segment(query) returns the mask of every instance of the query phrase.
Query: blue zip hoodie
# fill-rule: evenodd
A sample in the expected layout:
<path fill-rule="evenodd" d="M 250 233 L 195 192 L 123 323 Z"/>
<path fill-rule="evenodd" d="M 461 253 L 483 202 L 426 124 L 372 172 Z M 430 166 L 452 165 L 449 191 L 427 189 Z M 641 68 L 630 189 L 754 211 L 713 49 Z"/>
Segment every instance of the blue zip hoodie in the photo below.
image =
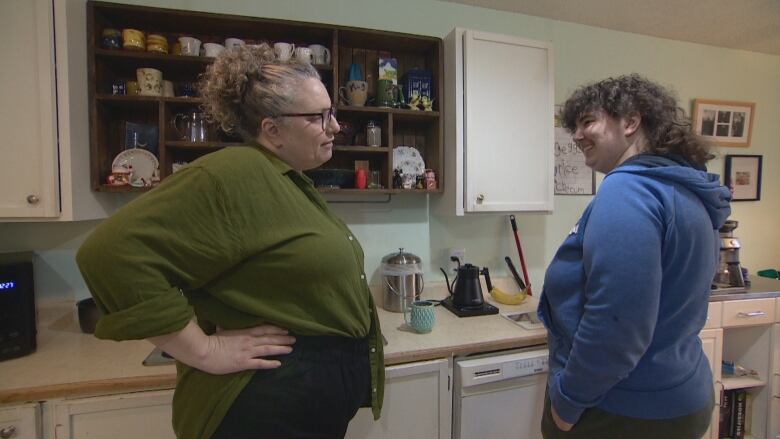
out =
<path fill-rule="evenodd" d="M 606 176 L 596 195 L 557 252 L 546 272 L 538 313 L 547 328 L 550 354 L 549 395 L 553 406 L 565 422 L 576 423 L 585 409 L 595 407 L 614 414 L 645 419 L 666 419 L 690 414 L 705 407 L 713 398 L 712 374 L 697 335 L 705 323 L 711 282 L 717 265 L 719 247 L 718 230 L 730 213 L 730 192 L 718 182 L 718 176 L 693 167 L 680 158 L 642 154 L 631 158 Z"/>

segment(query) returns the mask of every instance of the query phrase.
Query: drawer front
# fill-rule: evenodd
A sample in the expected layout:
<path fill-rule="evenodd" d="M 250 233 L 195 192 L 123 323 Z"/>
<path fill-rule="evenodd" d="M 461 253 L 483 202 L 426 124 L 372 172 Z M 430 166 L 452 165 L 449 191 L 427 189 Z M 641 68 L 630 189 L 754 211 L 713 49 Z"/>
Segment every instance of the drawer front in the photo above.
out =
<path fill-rule="evenodd" d="M 723 302 L 712 302 L 708 304 L 707 319 L 703 328 L 704 329 L 711 329 L 720 328 L 722 325 L 722 314 Z"/>
<path fill-rule="evenodd" d="M 775 317 L 775 299 L 740 300 L 729 301 L 723 302 L 722 327 L 732 327 L 758 325 L 774 323 Z"/>
<path fill-rule="evenodd" d="M 776 298 L 775 300 L 776 304 L 775 309 L 775 321 L 779 323 L 780 323 L 780 298 Z"/>

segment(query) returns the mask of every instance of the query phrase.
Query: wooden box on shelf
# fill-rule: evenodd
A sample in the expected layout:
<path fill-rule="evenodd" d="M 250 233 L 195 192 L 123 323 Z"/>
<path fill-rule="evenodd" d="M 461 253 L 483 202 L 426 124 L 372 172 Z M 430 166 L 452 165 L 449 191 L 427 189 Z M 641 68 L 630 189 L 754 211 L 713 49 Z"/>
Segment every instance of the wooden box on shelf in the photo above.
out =
<path fill-rule="evenodd" d="M 327 47 L 331 53 L 331 63 L 315 65 L 338 110 L 337 119 L 352 126 L 355 131 L 348 141 L 335 145 L 332 159 L 322 167 L 328 169 L 353 169 L 355 160 L 368 161 L 370 171 L 379 171 L 381 189 L 320 189 L 324 192 L 373 193 L 440 192 L 443 184 L 443 116 L 440 112 L 443 80 L 441 38 L 430 37 L 309 23 L 88 1 L 87 7 L 88 64 L 91 164 L 91 181 L 93 189 L 99 191 L 141 191 L 150 189 L 107 185 L 106 181 L 112 170 L 112 161 L 125 147 L 123 125 L 128 122 L 155 126 L 159 129 L 156 155 L 160 163 L 159 176 L 164 180 L 180 165 L 221 148 L 243 143 L 211 125 L 202 141 L 193 141 L 176 128 L 175 118 L 199 111 L 202 102 L 193 86 L 213 59 L 205 56 L 189 56 L 137 50 L 109 49 L 101 44 L 103 29 L 135 29 L 164 36 L 168 40 L 170 51 L 180 36 L 194 37 L 203 42 L 223 42 L 228 38 L 240 38 L 250 44 L 265 42 L 289 42 L 297 46 L 317 44 Z M 396 59 L 398 79 L 411 69 L 418 68 L 431 73 L 431 91 L 433 102 L 430 111 L 373 107 L 376 96 L 379 57 Z M 415 147 L 438 180 L 435 189 L 393 189 L 393 148 L 398 146 Z M 164 79 L 174 83 L 175 96 L 150 96 L 113 94 L 114 85 L 135 81 L 137 68 L 153 68 L 161 71 Z M 360 66 L 367 82 L 369 103 L 365 106 L 350 106 L 338 99 L 340 87 L 346 86 L 349 68 L 354 64 Z M 381 129 L 381 146 L 366 147 L 365 125 L 373 119 Z"/>

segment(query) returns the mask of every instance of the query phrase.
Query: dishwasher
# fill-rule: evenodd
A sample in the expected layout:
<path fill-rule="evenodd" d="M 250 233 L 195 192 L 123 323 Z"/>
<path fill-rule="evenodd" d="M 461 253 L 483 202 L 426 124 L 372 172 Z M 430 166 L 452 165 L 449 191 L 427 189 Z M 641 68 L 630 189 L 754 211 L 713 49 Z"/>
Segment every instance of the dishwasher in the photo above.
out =
<path fill-rule="evenodd" d="M 541 439 L 540 423 L 542 418 L 548 367 L 548 351 L 545 344 L 531 347 L 463 357 L 455 357 L 453 415 L 453 439 L 475 439 L 480 438 L 503 439 Z"/>

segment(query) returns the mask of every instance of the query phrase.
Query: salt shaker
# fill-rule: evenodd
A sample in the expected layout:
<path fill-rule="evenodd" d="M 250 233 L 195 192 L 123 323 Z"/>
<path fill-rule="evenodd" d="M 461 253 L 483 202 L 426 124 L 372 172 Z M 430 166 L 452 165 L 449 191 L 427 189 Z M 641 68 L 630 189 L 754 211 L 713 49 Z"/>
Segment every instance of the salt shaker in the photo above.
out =
<path fill-rule="evenodd" d="M 367 146 L 381 146 L 381 127 L 378 126 L 374 120 L 369 120 L 366 127 L 366 136 Z"/>

